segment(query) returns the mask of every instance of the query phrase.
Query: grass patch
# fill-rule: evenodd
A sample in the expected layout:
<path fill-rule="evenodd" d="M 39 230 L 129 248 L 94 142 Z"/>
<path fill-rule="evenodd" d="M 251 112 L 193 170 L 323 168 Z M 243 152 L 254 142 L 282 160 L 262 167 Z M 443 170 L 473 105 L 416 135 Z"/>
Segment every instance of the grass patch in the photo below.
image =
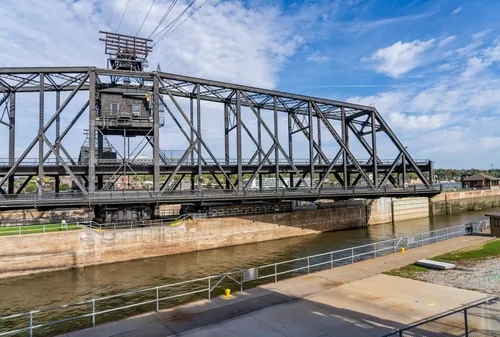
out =
<path fill-rule="evenodd" d="M 485 244 L 480 248 L 474 249 L 460 250 L 444 254 L 433 258 L 433 260 L 445 262 L 450 262 L 471 261 L 482 260 L 494 257 L 500 257 L 500 240 L 495 240 Z"/>
<path fill-rule="evenodd" d="M 56 232 L 62 231 L 77 230 L 81 228 L 75 224 L 70 224 L 64 225 L 58 224 L 35 225 L 25 226 L 18 226 L 0 227 L 0 236 L 21 235 L 34 234 Z"/>
<path fill-rule="evenodd" d="M 383 273 L 387 275 L 395 276 L 412 279 L 415 279 L 418 273 L 428 272 L 427 268 L 413 264 L 411 264 L 403 267 L 386 272 Z"/>

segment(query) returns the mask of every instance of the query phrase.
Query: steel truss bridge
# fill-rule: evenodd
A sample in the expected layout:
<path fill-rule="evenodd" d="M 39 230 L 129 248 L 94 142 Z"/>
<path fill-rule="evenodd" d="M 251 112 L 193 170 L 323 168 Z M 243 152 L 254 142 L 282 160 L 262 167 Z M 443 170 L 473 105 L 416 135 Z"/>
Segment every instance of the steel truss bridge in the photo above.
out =
<path fill-rule="evenodd" d="M 354 198 L 377 198 L 383 196 L 431 196 L 440 192 L 433 182 L 433 169 L 431 160 L 415 160 L 374 107 L 287 93 L 161 72 L 142 72 L 86 67 L 48 67 L 42 68 L 0 68 L 0 123 L 8 129 L 8 158 L 0 160 L 0 209 L 39 208 L 51 209 L 63 206 L 84 206 L 92 209 L 96 206 L 138 204 L 158 205 L 164 203 L 263 200 L 313 200 L 319 198 L 343 199 Z M 149 120 L 123 125 L 109 118 L 106 125 L 105 111 L 101 102 L 108 93 L 130 93 L 150 96 L 151 114 Z M 124 138 L 134 136 L 144 137 L 144 143 L 152 152 L 152 160 L 137 159 L 138 154 L 122 153 L 115 159 L 104 159 L 103 149 L 109 135 L 120 135 L 125 130 Z M 201 122 L 202 104 L 218 104 L 225 116 L 220 121 L 220 134 L 224 141 L 224 158 L 216 158 L 217 150 L 205 141 Z M 37 96 L 38 125 L 36 134 L 30 135 L 16 128 L 17 106 L 27 93 Z M 78 121 L 84 118 L 88 121 L 88 161 L 82 161 L 66 149 L 68 134 Z M 160 137 L 167 137 L 169 144 L 179 142 L 159 130 L 167 119 L 188 145 L 174 161 L 165 157 L 160 147 Z M 152 175 L 152 188 L 138 191 L 112 190 L 110 183 L 123 175 Z M 380 158 L 377 143 L 380 134 L 385 134 L 398 152 L 397 157 L 390 160 Z M 250 189 L 250 181 L 261 180 L 263 175 L 275 175 L 276 187 Z M 294 147 L 298 133 L 307 145 L 308 158 L 295 158 Z M 59 193 L 60 178 L 69 175 L 77 190 L 71 193 Z M 212 176 L 218 188 L 208 190 L 194 183 L 204 176 Z M 329 142 L 333 140 L 339 150 L 334 157 L 326 155 L 324 150 L 325 132 Z M 30 142 L 20 156 L 16 157 L 16 139 L 29 137 Z M 409 172 L 416 174 L 422 184 L 418 186 L 406 186 L 407 176 Z M 352 150 L 354 142 L 367 151 L 366 158 L 356 158 Z M 45 177 L 55 178 L 55 189 L 50 192 L 44 190 L 43 182 Z M 279 124 L 286 123 L 288 142 L 282 143 L 279 138 Z M 187 176 L 191 178 L 191 190 L 179 190 L 180 180 Z M 24 189 L 32 178 L 37 184 L 37 193 L 24 193 Z M 84 97 L 80 109 L 67 108 L 77 97 Z M 55 109 L 51 111 L 45 108 L 49 93 L 52 100 L 55 95 Z M 28 177 L 20 187 L 14 179 L 20 176 Z M 70 122 L 62 127 L 61 116 L 68 116 Z M 269 147 L 264 146 L 263 135 L 272 141 Z M 247 126 L 251 123 L 257 124 L 257 134 Z M 243 147 L 251 147 L 251 154 L 245 156 Z M 324 184 L 333 178 L 337 181 L 335 186 Z M 264 114 L 273 118 L 273 123 L 265 122 Z M 251 118 L 242 117 L 244 110 Z"/>

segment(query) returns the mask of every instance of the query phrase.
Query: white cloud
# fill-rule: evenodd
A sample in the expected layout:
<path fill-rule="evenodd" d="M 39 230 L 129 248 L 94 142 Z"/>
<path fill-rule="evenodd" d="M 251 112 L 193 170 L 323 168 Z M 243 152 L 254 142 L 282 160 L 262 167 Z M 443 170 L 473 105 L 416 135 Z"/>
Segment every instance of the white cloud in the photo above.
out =
<path fill-rule="evenodd" d="M 439 40 L 438 46 L 441 47 L 451 42 L 456 39 L 456 36 L 450 36 L 445 38 L 440 41 Z"/>
<path fill-rule="evenodd" d="M 463 7 L 459 7 L 455 8 L 452 12 L 452 15 L 455 15 L 461 12 L 462 8 Z"/>
<path fill-rule="evenodd" d="M 364 97 L 349 97 L 348 101 L 373 104 L 395 130 L 405 144 L 411 144 L 411 152 L 414 157 L 429 157 L 435 160 L 437 167 L 489 167 L 490 153 L 500 151 L 500 138 L 497 131 L 500 124 L 500 81 L 493 70 L 487 71 L 494 64 L 500 61 L 500 40 L 485 48 L 479 48 L 480 44 L 470 45 L 460 49 L 469 49 L 457 58 L 439 66 L 438 70 L 445 71 L 450 69 L 453 71 L 428 78 L 428 82 L 415 82 L 403 88 Z M 462 72 L 453 70 L 462 68 Z"/>
<path fill-rule="evenodd" d="M 406 43 L 399 41 L 388 47 L 379 49 L 371 55 L 368 59 L 374 62 L 377 71 L 396 78 L 419 66 L 423 60 L 422 55 L 424 51 L 433 45 L 435 39 L 429 39 L 431 40 L 423 41 L 417 40 Z"/>
<path fill-rule="evenodd" d="M 485 30 L 475 33 L 470 37 L 473 39 L 480 39 L 487 35 L 487 34 L 491 32 L 491 29 L 486 29 L 488 30 Z"/>
<path fill-rule="evenodd" d="M 318 51 L 315 52 L 307 57 L 307 60 L 311 62 L 316 62 L 320 63 L 329 61 L 330 59 L 330 57 L 323 55 Z"/>

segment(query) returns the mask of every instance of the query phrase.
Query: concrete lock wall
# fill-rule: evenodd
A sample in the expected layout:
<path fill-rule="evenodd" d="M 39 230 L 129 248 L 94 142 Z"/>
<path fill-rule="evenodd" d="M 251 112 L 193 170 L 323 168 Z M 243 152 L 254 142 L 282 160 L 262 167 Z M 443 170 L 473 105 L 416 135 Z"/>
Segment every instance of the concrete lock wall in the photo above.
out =
<path fill-rule="evenodd" d="M 430 204 L 431 214 L 436 215 L 449 214 L 482 209 L 487 208 L 500 206 L 500 190 L 496 189 L 494 190 L 482 190 L 466 191 L 442 193 L 431 199 Z"/>
<path fill-rule="evenodd" d="M 66 232 L 0 237 L 0 277 L 6 277 L 60 269 L 74 268 L 107 263 L 188 252 L 200 250 L 314 234 L 327 231 L 361 227 L 366 226 L 366 208 L 362 202 L 352 206 L 321 210 L 227 218 L 206 219 L 185 221 L 176 226 L 134 228 L 111 231 L 99 231 L 88 229 Z"/>

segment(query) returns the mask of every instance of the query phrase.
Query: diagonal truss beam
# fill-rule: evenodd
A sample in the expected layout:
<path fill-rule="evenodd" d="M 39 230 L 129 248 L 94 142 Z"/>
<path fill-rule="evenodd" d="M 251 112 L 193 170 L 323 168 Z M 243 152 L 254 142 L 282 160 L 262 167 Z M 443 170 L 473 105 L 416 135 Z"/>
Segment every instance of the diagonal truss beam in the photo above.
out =
<path fill-rule="evenodd" d="M 85 188 L 77 178 L 72 171 L 65 162 L 63 158 L 56 152 L 54 147 L 48 139 L 44 133 L 43 136 L 42 134 L 43 139 L 49 148 L 59 160 L 62 165 L 71 178 L 76 184 L 84 195 L 88 195 L 88 194 Z M 62 147 L 61 148 L 67 157 L 69 155 L 68 154 L 65 149 Z"/>
<path fill-rule="evenodd" d="M 305 127 L 298 117 L 294 112 L 290 112 L 290 114 L 292 118 L 299 128 L 296 132 L 301 131 L 305 135 L 308 140 L 310 140 L 310 134 L 308 131 L 308 127 Z M 326 163 L 329 164 L 329 162 L 328 158 L 321 149 L 316 141 L 313 138 L 312 143 L 313 141 L 313 147 Z"/>
<path fill-rule="evenodd" d="M 265 153 L 260 145 L 249 130 L 243 121 L 241 121 L 241 125 L 257 148 L 257 149 L 249 163 L 250 164 L 252 163 L 255 158 L 260 153 L 261 155 L 265 155 Z M 232 105 L 228 105 L 229 109 L 235 117 L 237 115 L 235 110 L 233 106 Z M 237 126 L 233 126 L 229 131 L 230 131 L 236 127 Z M 269 159 L 268 162 L 271 166 L 272 163 Z"/>
<path fill-rule="evenodd" d="M 401 151 L 394 161 L 386 174 L 382 179 L 380 183 L 380 186 L 383 186 L 386 182 L 386 181 L 392 177 L 392 173 L 400 160 L 403 156 L 403 154 Z"/>
<path fill-rule="evenodd" d="M 429 181 L 425 176 L 411 156 L 403 145 L 393 132 L 385 121 L 380 115 L 378 111 L 374 108 L 374 114 L 376 118 L 380 125 L 399 150 L 403 153 L 405 159 L 415 171 L 415 172 L 419 178 L 429 189 L 432 185 Z"/>
<path fill-rule="evenodd" d="M 341 138 L 333 127 L 329 121 L 324 115 L 319 108 L 314 102 L 313 106 L 316 112 L 317 116 L 319 116 L 328 130 L 338 143 L 346 154 L 350 157 L 353 163 L 368 185 L 369 187 L 374 188 L 374 186 L 369 178 L 361 167 L 359 163 L 354 156 L 348 147 L 346 146 Z"/>
<path fill-rule="evenodd" d="M 273 144 L 269 150 L 265 155 L 263 159 L 259 164 L 259 165 L 255 171 L 253 173 L 251 177 L 245 185 L 243 189 L 246 190 L 249 184 L 256 178 L 263 166 L 265 162 L 270 156 L 275 149 L 276 148 L 276 144 Z"/>
<path fill-rule="evenodd" d="M 305 179 L 301 178 L 301 173 L 294 164 L 293 162 L 282 147 L 279 142 L 279 141 L 272 132 L 267 125 L 262 119 L 251 102 L 248 98 L 246 94 L 240 91 L 241 97 L 242 95 L 243 100 L 247 102 L 249 107 L 253 112 L 264 128 L 271 138 L 273 139 L 274 143 L 279 149 L 289 164 L 295 172 L 299 177 L 300 181 L 301 181 L 306 185 L 304 186 L 309 186 L 306 181 Z"/>
<path fill-rule="evenodd" d="M 201 135 L 191 122 L 186 114 L 175 98 L 170 92 L 170 91 L 166 89 L 165 85 L 161 79 L 160 84 L 168 95 L 191 129 L 196 136 L 198 140 L 205 148 L 214 162 L 230 184 L 233 189 L 236 190 L 236 188 L 232 182 L 231 182 L 229 177 L 223 169 L 218 161 L 215 157 L 210 149 L 202 138 Z M 161 99 L 162 104 L 167 107 L 163 99 Z M 199 149 L 198 151 L 198 155 L 201 156 Z"/>
<path fill-rule="evenodd" d="M 82 80 L 74 89 L 55 113 L 45 125 L 42 130 L 42 134 L 46 132 L 54 122 L 56 119 L 64 110 L 69 103 L 78 92 L 82 86 L 86 83 L 87 78 L 89 77 L 89 73 L 87 73 Z M 23 153 L 0 181 L 0 186 L 2 186 L 8 179 L 17 168 L 27 155 L 34 147 L 40 139 L 40 135 L 37 135 Z"/>
<path fill-rule="evenodd" d="M 350 120 L 346 122 L 348 127 L 349 127 L 355 136 L 365 149 L 368 153 L 370 156 L 368 163 L 372 163 L 375 159 L 378 164 L 382 164 L 382 162 L 378 156 L 374 156 L 374 152 L 372 148 L 364 138 L 360 132 L 355 126 L 352 122 L 352 120 Z M 398 185 L 394 177 L 390 176 L 388 179 L 393 185 L 394 186 L 398 186 Z"/>

